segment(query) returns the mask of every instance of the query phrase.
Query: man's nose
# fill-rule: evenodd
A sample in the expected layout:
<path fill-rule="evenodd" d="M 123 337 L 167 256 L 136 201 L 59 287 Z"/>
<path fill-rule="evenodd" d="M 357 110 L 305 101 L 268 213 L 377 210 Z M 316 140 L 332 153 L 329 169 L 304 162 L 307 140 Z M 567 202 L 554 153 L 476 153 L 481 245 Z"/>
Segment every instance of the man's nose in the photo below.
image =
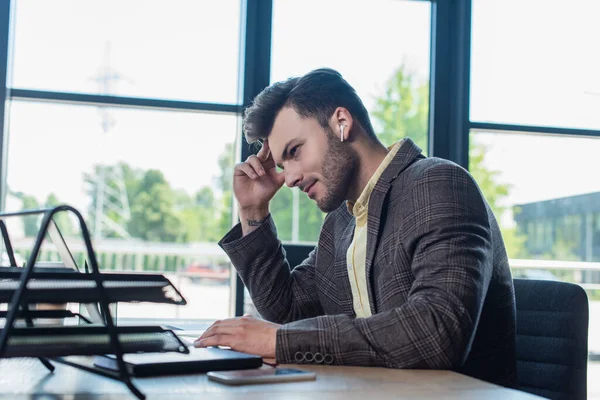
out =
<path fill-rule="evenodd" d="M 286 175 L 286 185 L 292 188 L 296 186 L 302 182 L 302 176 L 300 173 L 296 172 L 287 172 Z"/>

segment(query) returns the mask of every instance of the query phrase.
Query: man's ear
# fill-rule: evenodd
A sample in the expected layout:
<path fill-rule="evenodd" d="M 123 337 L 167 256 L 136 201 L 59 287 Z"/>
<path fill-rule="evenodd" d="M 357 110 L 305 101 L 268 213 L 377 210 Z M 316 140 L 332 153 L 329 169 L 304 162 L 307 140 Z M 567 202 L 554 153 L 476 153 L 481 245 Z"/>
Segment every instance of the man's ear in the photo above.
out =
<path fill-rule="evenodd" d="M 351 114 L 346 108 L 342 107 L 337 107 L 331 117 L 329 123 L 331 129 L 337 137 L 339 137 L 341 141 L 352 140 L 353 138 L 353 134 L 352 130 L 353 126 L 353 119 Z"/>

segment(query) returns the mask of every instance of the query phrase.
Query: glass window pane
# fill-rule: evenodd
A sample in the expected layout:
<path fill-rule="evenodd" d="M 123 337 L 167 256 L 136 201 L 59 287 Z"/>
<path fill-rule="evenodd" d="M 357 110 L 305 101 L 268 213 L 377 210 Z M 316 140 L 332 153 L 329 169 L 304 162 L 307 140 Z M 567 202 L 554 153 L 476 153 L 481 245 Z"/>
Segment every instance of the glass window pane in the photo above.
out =
<path fill-rule="evenodd" d="M 600 209 L 600 180 L 588 179 L 582 171 L 600 171 L 600 161 L 597 156 L 600 152 L 600 138 L 584 138 L 506 133 L 492 133 L 476 131 L 471 133 L 471 146 L 470 169 L 496 214 L 503 231 L 510 259 L 521 259 L 600 262 L 600 242 L 596 243 L 595 222 Z M 558 162 L 565 159 L 565 154 L 577 154 L 577 160 Z M 530 158 L 532 149 L 537 153 L 535 159 Z"/>
<path fill-rule="evenodd" d="M 307 195 L 296 188 L 292 189 L 284 185 L 278 192 L 270 203 L 270 210 L 273 216 L 277 229 L 279 239 L 288 243 L 315 243 L 318 239 L 321 227 L 325 217 L 325 213 L 321 212 L 317 207 L 314 201 L 310 199 Z"/>
<path fill-rule="evenodd" d="M 600 2 L 594 0 L 570 1 L 519 0 L 501 1 L 473 0 L 472 16 L 471 121 L 591 129 L 600 129 L 600 79 L 598 73 L 600 69 L 600 52 L 596 51 L 600 28 L 596 18 L 600 13 Z"/>
<path fill-rule="evenodd" d="M 232 225 L 232 188 L 231 179 L 239 121 L 237 116 L 124 109 L 116 109 L 20 102 L 13 102 L 11 106 L 6 209 L 11 211 L 67 203 L 75 207 L 83 214 L 90 229 L 101 268 L 105 270 L 117 270 L 164 273 L 181 291 L 188 301 L 188 306 L 133 304 L 119 304 L 118 317 L 193 318 L 227 318 L 230 309 L 229 260 L 216 243 Z M 22 240 L 16 242 L 16 250 L 25 257 L 37 232 L 35 221 L 29 221 L 16 228 Z M 77 258 L 82 262 L 82 243 L 72 237 L 79 232 L 68 220 L 60 228 L 71 238 Z M 47 251 L 44 259 L 58 259 L 56 254 Z"/>
<path fill-rule="evenodd" d="M 176 0 L 167 2 L 154 0 L 121 1 L 117 0 L 87 1 L 69 0 L 45 1 L 41 0 L 22 0 L 15 2 L 16 12 L 13 76 L 12 87 L 30 89 L 172 99 L 221 103 L 237 103 L 240 23 L 240 0 L 228 0 L 205 2 L 193 0 Z"/>
<path fill-rule="evenodd" d="M 395 0 L 361 1 L 333 0 L 306 0 L 299 8 L 297 3 L 284 0 L 274 0 L 271 82 L 283 80 L 293 76 L 300 76 L 318 67 L 328 67 L 338 70 L 357 91 L 369 112 L 376 132 L 383 143 L 388 146 L 406 136 L 410 136 L 426 153 L 427 147 L 429 105 L 428 100 L 429 81 L 431 4 L 427 2 L 399 1 Z M 323 216 L 314 203 L 302 193 L 284 187 L 277 195 L 272 204 L 273 213 L 280 237 L 293 242 L 317 240 Z M 360 21 L 360 28 L 349 21 Z"/>

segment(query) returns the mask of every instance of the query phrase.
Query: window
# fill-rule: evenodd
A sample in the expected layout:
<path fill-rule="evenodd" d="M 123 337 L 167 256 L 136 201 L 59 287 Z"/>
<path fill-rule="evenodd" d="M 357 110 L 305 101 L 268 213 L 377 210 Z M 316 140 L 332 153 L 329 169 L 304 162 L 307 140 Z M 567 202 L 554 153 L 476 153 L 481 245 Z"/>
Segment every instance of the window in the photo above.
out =
<path fill-rule="evenodd" d="M 189 303 L 184 307 L 155 305 L 151 306 L 120 304 L 117 312 L 119 317 L 205 318 L 210 319 L 227 317 L 230 309 L 229 260 L 216 243 L 232 225 L 232 194 L 231 179 L 239 122 L 236 115 L 224 115 L 47 104 L 17 101 L 12 103 L 7 175 L 8 196 L 6 209 L 10 211 L 67 203 L 81 211 L 90 228 L 101 269 L 164 273 L 179 289 Z M 15 242 L 15 250 L 26 257 L 37 229 L 35 222 L 25 221 L 20 228 L 20 240 Z M 61 230 L 69 236 L 78 260 L 83 261 L 83 243 L 73 237 L 80 232 L 69 219 L 58 222 Z M 59 260 L 49 247 L 43 258 Z"/>
<path fill-rule="evenodd" d="M 13 87 L 27 89 L 172 99 L 233 104 L 238 103 L 238 80 L 240 25 L 240 0 L 228 0 L 205 2 L 190 0 L 161 1 L 153 0 L 136 0 L 130 1 L 108 0 L 83 2 L 76 0 L 19 0 L 16 4 Z"/>
<path fill-rule="evenodd" d="M 232 169 L 239 156 L 241 96 L 240 87 L 242 0 L 202 2 L 191 0 L 176 0 L 168 3 L 152 0 L 79 2 L 75 0 L 24 0 L 13 3 L 11 73 L 7 80 L 10 90 L 6 110 L 11 122 L 3 127 L 7 139 L 4 199 L 6 211 L 68 203 L 82 212 L 90 229 L 101 268 L 108 270 L 164 273 L 182 292 L 188 303 L 187 307 L 119 304 L 118 317 L 209 319 L 231 316 L 230 262 L 216 243 L 233 224 Z M 17 251 L 26 258 L 39 221 L 34 218 L 24 218 L 11 226 L 20 236 Z M 77 225 L 66 216 L 57 221 L 81 264 L 85 259 Z M 58 256 L 49 245 L 42 254 L 43 260 L 58 260 Z"/>
<path fill-rule="evenodd" d="M 299 3 L 282 0 L 274 0 L 273 23 L 271 82 L 283 80 L 293 76 L 300 76 L 316 68 L 329 67 L 338 70 L 357 91 L 370 114 L 375 130 L 383 144 L 389 146 L 406 136 L 410 137 L 427 153 L 428 140 L 431 4 L 427 2 L 384 0 L 378 1 L 310 0 Z M 297 190 L 284 187 L 272 201 L 272 210 L 280 237 L 284 240 L 294 242 L 316 242 L 324 216 L 311 200 Z M 360 20 L 360 28 L 355 24 Z"/>
<path fill-rule="evenodd" d="M 484 155 L 480 158 L 471 158 L 470 169 L 499 220 L 510 259 L 525 259 L 571 261 L 594 261 L 600 256 L 596 253 L 600 243 L 596 243 L 591 229 L 582 229 L 589 224 L 593 224 L 593 215 L 598 212 L 600 201 L 600 182 L 595 179 L 587 179 L 583 171 L 600 171 L 600 161 L 597 156 L 600 152 L 600 138 L 578 138 L 555 135 L 536 135 L 524 133 L 507 133 L 472 131 L 471 136 L 472 146 Z M 545 225 L 544 232 L 540 229 Z"/>
<path fill-rule="evenodd" d="M 600 130 L 600 77 L 597 72 L 600 68 L 600 52 L 591 50 L 596 48 L 600 30 L 595 17 L 600 14 L 600 1 L 584 0 L 575 2 L 534 0 L 524 1 L 513 0 L 500 2 L 483 0 L 474 0 L 472 8 L 472 30 L 471 121 L 510 124 L 547 126 Z"/>

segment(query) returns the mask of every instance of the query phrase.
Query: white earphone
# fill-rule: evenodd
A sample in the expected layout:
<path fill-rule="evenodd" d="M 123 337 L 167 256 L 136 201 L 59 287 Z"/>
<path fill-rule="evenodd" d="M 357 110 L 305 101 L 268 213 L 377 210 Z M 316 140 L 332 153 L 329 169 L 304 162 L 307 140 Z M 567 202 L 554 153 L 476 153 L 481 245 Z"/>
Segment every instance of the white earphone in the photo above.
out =
<path fill-rule="evenodd" d="M 341 124 L 339 125 L 340 129 L 340 137 L 342 143 L 344 140 L 344 125 Z"/>

